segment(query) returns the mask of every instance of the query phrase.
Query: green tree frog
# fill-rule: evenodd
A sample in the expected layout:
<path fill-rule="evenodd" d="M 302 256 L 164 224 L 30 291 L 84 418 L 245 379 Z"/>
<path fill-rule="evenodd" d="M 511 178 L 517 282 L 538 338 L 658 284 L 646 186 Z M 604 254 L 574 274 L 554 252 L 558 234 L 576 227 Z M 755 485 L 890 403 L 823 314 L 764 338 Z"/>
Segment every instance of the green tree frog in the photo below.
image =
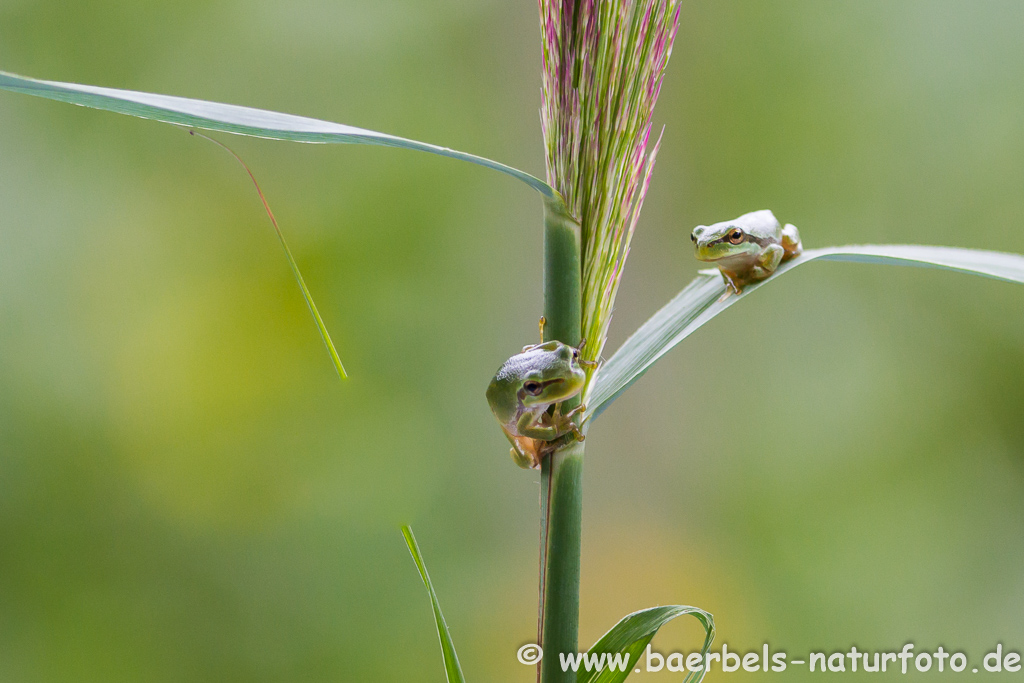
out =
<path fill-rule="evenodd" d="M 797 228 L 790 224 L 782 226 L 769 209 L 745 214 L 733 220 L 694 228 L 691 238 L 695 246 L 696 258 L 702 261 L 715 263 L 720 270 L 730 290 L 739 295 L 744 286 L 772 275 L 781 263 L 800 254 L 803 248 Z"/>
<path fill-rule="evenodd" d="M 562 415 L 560 403 L 577 395 L 582 391 L 586 380 L 585 366 L 591 363 L 580 359 L 580 349 L 555 341 L 539 344 L 525 347 L 522 352 L 511 357 L 503 364 L 489 384 L 486 394 L 489 405 L 512 446 L 510 453 L 516 464 L 523 468 L 539 468 L 542 459 L 557 447 L 553 442 L 569 435 L 580 442 L 584 438 L 572 418 L 586 408 L 581 405 Z"/>

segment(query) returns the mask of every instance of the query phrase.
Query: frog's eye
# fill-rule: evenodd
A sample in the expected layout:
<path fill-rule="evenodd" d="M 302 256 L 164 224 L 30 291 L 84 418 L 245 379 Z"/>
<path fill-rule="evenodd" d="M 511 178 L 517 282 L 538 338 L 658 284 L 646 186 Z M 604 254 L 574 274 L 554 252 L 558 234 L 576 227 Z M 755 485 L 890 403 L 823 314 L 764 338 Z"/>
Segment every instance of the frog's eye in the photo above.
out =
<path fill-rule="evenodd" d="M 731 244 L 736 245 L 740 244 L 744 238 L 744 234 L 742 230 L 738 229 L 733 229 L 728 235 L 727 239 Z"/>
<path fill-rule="evenodd" d="M 524 384 L 524 390 L 529 394 L 533 396 L 537 396 L 541 394 L 543 387 L 541 383 L 533 381 L 529 381 Z"/>
<path fill-rule="evenodd" d="M 695 243 L 697 242 L 697 238 L 696 234 L 691 233 L 691 241 Z"/>

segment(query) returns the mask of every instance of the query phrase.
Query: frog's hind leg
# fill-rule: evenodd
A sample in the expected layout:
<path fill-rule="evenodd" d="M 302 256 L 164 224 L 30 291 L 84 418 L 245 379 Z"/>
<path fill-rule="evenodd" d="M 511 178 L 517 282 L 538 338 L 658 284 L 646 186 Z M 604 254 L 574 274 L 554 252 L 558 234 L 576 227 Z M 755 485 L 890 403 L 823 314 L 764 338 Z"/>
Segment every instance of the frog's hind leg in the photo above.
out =
<path fill-rule="evenodd" d="M 515 464 L 522 469 L 531 469 L 535 467 L 532 459 L 528 456 L 520 452 L 514 447 L 510 449 L 510 455 Z"/>
<path fill-rule="evenodd" d="M 783 247 L 779 245 L 770 245 L 758 259 L 757 263 L 751 268 L 751 279 L 760 280 L 767 278 L 773 273 L 781 262 L 785 253 Z"/>
<path fill-rule="evenodd" d="M 539 447 L 542 442 L 538 442 L 534 440 L 520 437 L 514 440 L 510 439 L 512 446 L 510 450 L 510 456 L 517 466 L 523 469 L 534 469 L 539 468 L 541 459 L 543 456 Z"/>
<path fill-rule="evenodd" d="M 800 236 L 797 227 L 791 224 L 786 224 L 782 232 L 782 246 L 784 250 L 783 260 L 787 260 L 801 254 L 803 250 Z"/>

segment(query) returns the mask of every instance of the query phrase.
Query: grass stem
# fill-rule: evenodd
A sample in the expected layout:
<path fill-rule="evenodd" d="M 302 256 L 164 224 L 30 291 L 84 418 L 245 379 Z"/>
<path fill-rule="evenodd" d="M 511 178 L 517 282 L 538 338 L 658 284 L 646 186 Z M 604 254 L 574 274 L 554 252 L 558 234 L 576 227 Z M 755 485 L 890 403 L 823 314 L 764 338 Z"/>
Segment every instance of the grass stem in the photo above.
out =
<path fill-rule="evenodd" d="M 579 591 L 582 508 L 582 476 L 584 443 L 576 442 L 557 451 L 543 461 L 541 474 L 540 599 L 538 625 L 538 640 L 546 655 L 539 665 L 538 678 L 544 683 L 573 682 L 576 674 L 560 670 L 558 653 L 575 653 L 578 648 Z M 547 321 L 545 337 L 575 346 L 581 341 L 581 227 L 569 214 L 562 202 L 552 200 L 545 203 L 545 219 L 544 314 Z M 577 400 L 567 402 L 563 409 L 573 408 Z"/>

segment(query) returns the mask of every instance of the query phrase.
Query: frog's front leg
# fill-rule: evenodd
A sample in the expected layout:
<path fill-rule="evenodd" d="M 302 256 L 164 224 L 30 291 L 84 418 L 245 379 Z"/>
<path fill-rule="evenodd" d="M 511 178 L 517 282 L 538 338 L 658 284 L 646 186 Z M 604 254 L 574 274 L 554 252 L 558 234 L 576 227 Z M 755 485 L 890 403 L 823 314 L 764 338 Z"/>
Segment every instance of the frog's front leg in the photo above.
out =
<path fill-rule="evenodd" d="M 737 273 L 721 268 L 720 272 L 726 284 L 727 290 L 718 301 L 723 301 L 731 294 L 740 294 L 746 281 Z"/>
<path fill-rule="evenodd" d="M 576 440 L 581 442 L 585 440 L 585 437 L 574 422 L 572 420 L 575 416 L 586 411 L 586 405 L 581 403 L 562 416 L 561 411 L 562 403 L 556 405 L 552 419 L 553 423 L 559 427 L 562 435 L 572 434 Z"/>
<path fill-rule="evenodd" d="M 566 432 L 565 430 L 559 431 L 559 425 L 551 421 L 545 420 L 547 414 L 544 412 L 537 413 L 531 412 L 526 412 L 519 419 L 516 426 L 516 430 L 519 435 L 533 439 L 544 441 L 550 441 L 556 439 Z"/>
<path fill-rule="evenodd" d="M 582 405 L 578 406 L 565 415 L 560 414 L 561 404 L 556 404 L 553 414 L 549 416 L 546 412 L 535 413 L 531 412 L 524 413 L 520 418 L 516 427 L 518 434 L 533 439 L 544 441 L 553 441 L 569 433 L 574 434 L 578 440 L 583 440 L 583 436 L 572 419 L 576 415 L 586 408 Z"/>
<path fill-rule="evenodd" d="M 563 416 L 560 416 L 562 419 L 569 420 L 579 414 L 586 411 L 586 404 L 579 404 Z M 556 408 L 556 416 L 560 415 L 561 404 L 560 402 Z"/>
<path fill-rule="evenodd" d="M 784 248 L 780 245 L 772 244 L 765 249 L 751 269 L 751 279 L 757 280 L 761 280 L 766 278 L 773 274 L 781 262 L 785 252 Z"/>

